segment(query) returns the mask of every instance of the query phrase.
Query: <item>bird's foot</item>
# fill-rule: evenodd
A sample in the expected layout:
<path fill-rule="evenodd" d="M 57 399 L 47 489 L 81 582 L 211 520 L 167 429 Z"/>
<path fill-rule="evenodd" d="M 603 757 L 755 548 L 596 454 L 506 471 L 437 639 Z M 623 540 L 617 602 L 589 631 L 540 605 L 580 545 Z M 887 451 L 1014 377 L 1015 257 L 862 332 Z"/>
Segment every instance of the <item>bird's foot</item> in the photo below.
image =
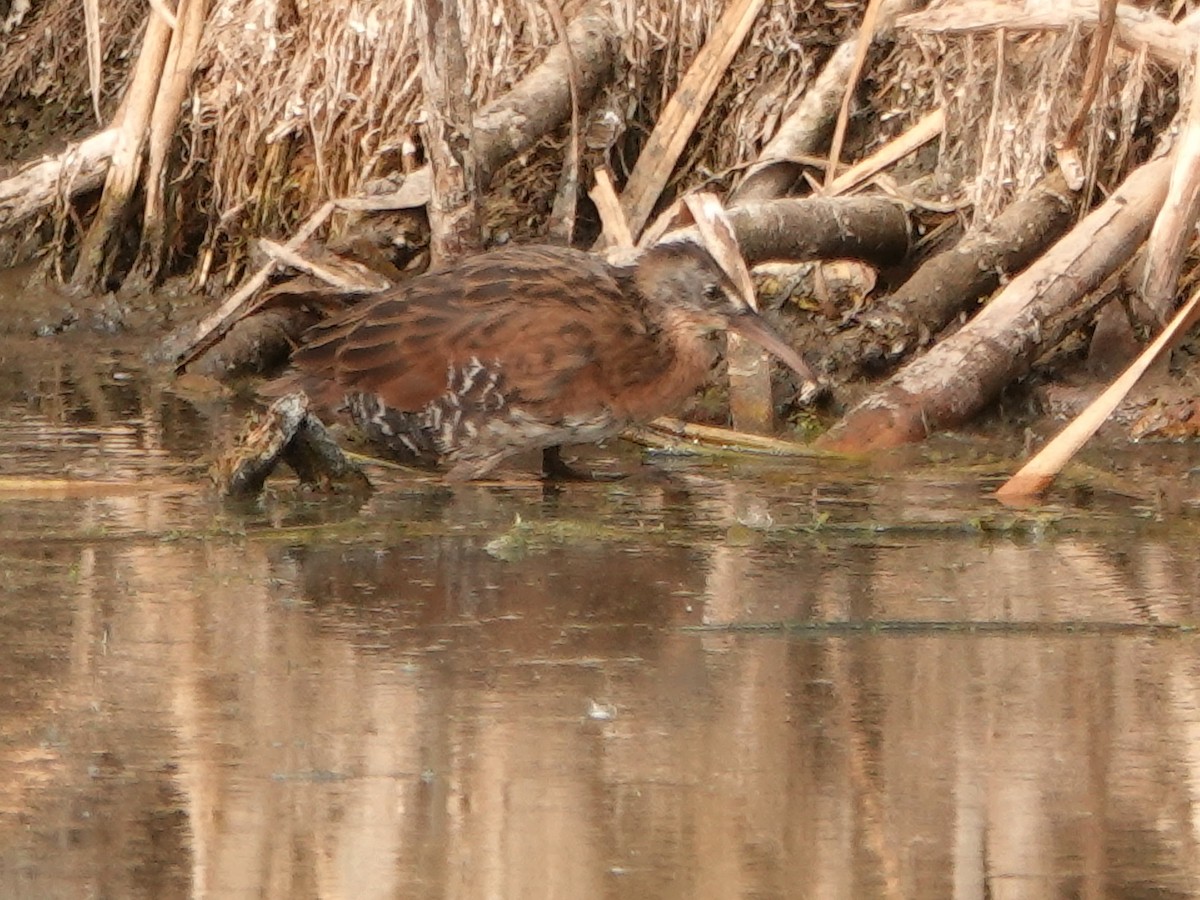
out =
<path fill-rule="evenodd" d="M 595 472 L 582 470 L 571 465 L 562 458 L 561 446 L 553 446 L 543 450 L 542 472 L 544 479 L 551 481 L 602 482 L 618 481 L 627 477 L 625 473 Z"/>

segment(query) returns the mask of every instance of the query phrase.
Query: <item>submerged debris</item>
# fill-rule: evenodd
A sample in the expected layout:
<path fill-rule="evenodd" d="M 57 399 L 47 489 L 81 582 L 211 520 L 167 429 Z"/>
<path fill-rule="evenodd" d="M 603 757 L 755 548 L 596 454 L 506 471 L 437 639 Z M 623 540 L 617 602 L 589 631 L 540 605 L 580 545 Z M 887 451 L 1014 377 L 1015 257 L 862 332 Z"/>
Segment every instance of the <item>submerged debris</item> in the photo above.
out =
<path fill-rule="evenodd" d="M 261 492 L 266 480 L 282 460 L 293 469 L 302 484 L 327 489 L 339 487 L 361 490 L 370 489 L 370 483 L 359 467 L 346 457 L 323 423 L 309 409 L 309 400 L 305 394 L 298 392 L 282 396 L 262 413 L 252 418 L 229 451 L 217 459 L 211 474 L 222 494 L 231 497 L 253 496 Z"/>

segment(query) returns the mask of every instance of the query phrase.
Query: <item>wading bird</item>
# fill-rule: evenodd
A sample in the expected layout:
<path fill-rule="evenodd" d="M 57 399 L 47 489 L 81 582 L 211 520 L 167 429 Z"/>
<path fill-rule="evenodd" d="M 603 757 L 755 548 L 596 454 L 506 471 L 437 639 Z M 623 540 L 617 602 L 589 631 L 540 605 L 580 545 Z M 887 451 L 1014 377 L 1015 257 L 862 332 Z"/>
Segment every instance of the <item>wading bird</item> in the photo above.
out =
<path fill-rule="evenodd" d="M 692 232 L 676 232 L 626 264 L 615 264 L 591 253 L 551 246 L 506 246 L 421 275 L 312 327 L 295 353 L 286 386 L 303 388 L 320 408 L 345 410 L 364 435 L 402 463 L 448 466 L 447 479 L 475 479 L 484 476 L 508 456 L 527 450 L 557 448 L 560 444 L 598 442 L 628 427 L 674 411 L 702 384 L 715 356 L 712 334 L 729 330 L 754 341 L 781 359 L 809 383 L 816 379 L 803 360 L 756 311 L 752 299 Z M 553 450 L 547 456 L 547 470 L 558 458 Z"/>

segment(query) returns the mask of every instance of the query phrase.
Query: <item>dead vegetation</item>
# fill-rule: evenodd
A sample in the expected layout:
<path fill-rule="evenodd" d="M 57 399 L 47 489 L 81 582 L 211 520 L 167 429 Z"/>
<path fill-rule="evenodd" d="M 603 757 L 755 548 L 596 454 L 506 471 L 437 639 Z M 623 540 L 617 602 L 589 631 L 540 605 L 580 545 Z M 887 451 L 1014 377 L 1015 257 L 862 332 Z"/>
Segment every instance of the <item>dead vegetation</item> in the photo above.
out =
<path fill-rule="evenodd" d="M 1118 303 L 1117 328 L 1143 335 L 1160 328 L 1174 305 L 1195 219 L 1191 170 L 1150 160 L 1170 153 L 1188 118 L 1197 39 L 1191 0 L 1028 4 L 1012 0 L 875 0 L 862 4 L 733 0 L 663 3 L 652 0 L 465 0 L 441 5 L 455 27 L 424 33 L 421 0 L 178 0 L 173 4 L 107 3 L 89 54 L 78 3 L 50 0 L 36 5 L 0 39 L 0 89 L 7 133 L 39 135 L 47 152 L 71 138 L 77 150 L 16 171 L 34 156 L 29 136 L 15 142 L 8 179 L 0 179 L 0 247 L 10 264 L 36 253 L 46 272 L 94 289 L 144 289 L 178 277 L 212 296 L 233 295 L 200 329 L 179 335 L 180 359 L 213 369 L 198 353 L 234 326 L 253 353 L 263 355 L 246 310 L 270 308 L 280 350 L 296 333 L 279 327 L 280 310 L 370 282 L 391 283 L 428 262 L 426 208 L 438 227 L 460 199 L 480 204 L 466 228 L 484 243 L 573 235 L 577 244 L 634 242 L 671 200 L 697 188 L 725 192 L 749 259 L 817 264 L 802 288 L 770 299 L 781 309 L 808 311 L 792 325 L 849 409 L 826 441 L 854 450 L 909 440 L 966 421 L 1049 358 L 1066 336 L 1089 332 L 1094 310 Z M 829 242 L 796 240 L 796 224 L 848 191 L 883 204 L 870 242 L 836 205 Z M 829 253 L 861 259 L 874 269 L 869 295 L 840 306 L 820 265 Z M 771 375 L 760 359 L 733 351 L 739 391 L 759 398 L 738 424 L 769 426 Z M 792 240 L 775 235 L 772 253 L 755 250 L 772 228 L 752 201 L 784 202 Z M 889 376 L 864 396 L 856 378 Z M 469 166 L 470 177 L 451 188 L 445 174 Z M 788 405 L 787 385 L 775 384 L 775 407 Z M 430 129 L 451 140 L 431 145 Z"/>

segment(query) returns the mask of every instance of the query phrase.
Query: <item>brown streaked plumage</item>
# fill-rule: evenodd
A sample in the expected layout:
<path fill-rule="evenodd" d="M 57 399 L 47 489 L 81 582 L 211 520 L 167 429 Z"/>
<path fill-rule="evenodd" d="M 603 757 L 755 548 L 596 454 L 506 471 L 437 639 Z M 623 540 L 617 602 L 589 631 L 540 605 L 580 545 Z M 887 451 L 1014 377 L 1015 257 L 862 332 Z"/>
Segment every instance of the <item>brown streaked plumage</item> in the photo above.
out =
<path fill-rule="evenodd" d="M 288 384 L 302 386 L 320 406 L 345 408 L 367 437 L 404 462 L 449 465 L 448 479 L 480 478 L 513 453 L 563 444 L 601 441 L 628 426 L 676 410 L 702 383 L 714 357 L 710 333 L 730 328 L 758 342 L 809 380 L 813 375 L 797 354 L 761 319 L 707 251 L 689 239 L 659 243 L 628 266 L 611 265 L 598 256 L 573 249 L 544 246 L 514 246 L 493 250 L 417 277 L 310 329 L 292 360 L 296 369 Z"/>

